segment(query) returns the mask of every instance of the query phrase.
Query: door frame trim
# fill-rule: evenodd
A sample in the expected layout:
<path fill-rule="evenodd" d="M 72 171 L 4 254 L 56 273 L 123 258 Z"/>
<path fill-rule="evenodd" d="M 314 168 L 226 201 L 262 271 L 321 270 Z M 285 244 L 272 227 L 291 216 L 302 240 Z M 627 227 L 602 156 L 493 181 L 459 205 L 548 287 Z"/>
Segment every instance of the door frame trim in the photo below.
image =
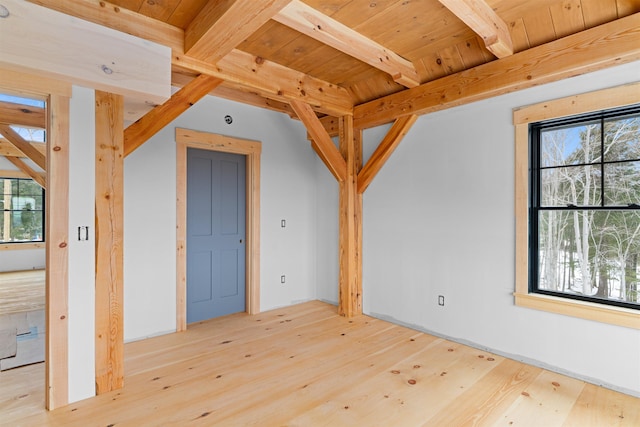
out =
<path fill-rule="evenodd" d="M 245 281 L 246 294 L 246 312 L 250 314 L 257 314 L 260 310 L 260 164 L 261 146 L 260 142 L 182 128 L 176 128 L 175 132 L 176 144 L 176 214 L 176 331 L 183 331 L 187 329 L 186 278 L 186 241 L 187 147 L 245 155 L 246 159 L 246 275 Z"/>
<path fill-rule="evenodd" d="M 38 75 L 34 75 L 25 70 L 0 68 L 0 89 L 5 93 L 39 98 L 46 101 L 46 136 L 47 153 L 46 157 L 45 238 L 45 364 L 44 393 L 46 409 L 51 410 L 67 405 L 69 387 L 68 346 L 69 340 L 68 321 L 68 278 L 69 206 L 68 202 L 69 168 L 69 141 L 71 84 Z"/>
<path fill-rule="evenodd" d="M 69 161 L 70 101 L 71 94 L 59 95 L 51 93 L 48 101 L 47 172 L 47 185 L 45 222 L 46 256 L 46 297 L 45 382 L 45 407 L 50 410 L 69 404 L 69 306 L 69 277 L 68 273 L 69 263 L 69 180 L 70 172 Z"/>

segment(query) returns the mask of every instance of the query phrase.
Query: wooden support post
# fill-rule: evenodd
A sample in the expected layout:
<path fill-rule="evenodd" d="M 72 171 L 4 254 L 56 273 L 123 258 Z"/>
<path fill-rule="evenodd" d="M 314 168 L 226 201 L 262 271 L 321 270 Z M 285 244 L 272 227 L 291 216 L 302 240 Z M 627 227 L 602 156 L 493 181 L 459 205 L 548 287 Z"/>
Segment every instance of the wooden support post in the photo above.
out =
<path fill-rule="evenodd" d="M 47 409 L 52 410 L 68 404 L 68 279 L 69 169 L 69 96 L 53 95 L 49 96 L 48 112 L 49 120 L 48 133 L 47 172 L 48 193 L 51 197 L 45 197 L 46 263 L 46 327 L 47 336 L 45 348 L 45 404 Z"/>
<path fill-rule="evenodd" d="M 124 103 L 123 96 L 96 91 L 96 108 L 95 112 L 96 144 L 96 280 L 95 286 L 96 314 L 96 393 L 99 394 L 123 387 L 124 377 L 123 293 L 123 139 Z"/>
<path fill-rule="evenodd" d="M 339 182 L 339 259 L 340 267 L 339 290 L 339 315 L 350 317 L 362 314 L 362 194 L 357 192 L 357 176 L 362 166 L 362 131 L 358 130 L 354 135 L 353 116 L 342 116 L 339 121 L 340 151 L 346 161 L 346 176 L 344 180 Z"/>

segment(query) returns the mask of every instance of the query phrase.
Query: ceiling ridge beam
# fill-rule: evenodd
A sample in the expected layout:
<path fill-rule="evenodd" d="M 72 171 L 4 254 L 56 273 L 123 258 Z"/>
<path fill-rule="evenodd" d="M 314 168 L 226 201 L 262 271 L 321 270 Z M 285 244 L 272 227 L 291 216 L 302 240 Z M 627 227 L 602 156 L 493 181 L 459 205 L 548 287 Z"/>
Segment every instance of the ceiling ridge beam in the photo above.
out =
<path fill-rule="evenodd" d="M 43 188 L 46 189 L 46 179 L 43 173 L 40 173 L 31 168 L 31 167 L 19 158 L 11 156 L 6 156 L 6 159 L 13 164 L 19 169 Z"/>
<path fill-rule="evenodd" d="M 394 81 L 408 88 L 419 86 L 420 82 L 417 70 L 412 63 L 394 52 L 347 26 L 298 0 L 294 0 L 272 18 L 276 21 L 359 60 L 392 76 Z"/>
<path fill-rule="evenodd" d="M 443 5 L 482 38 L 487 49 L 497 57 L 502 58 L 513 54 L 513 43 L 507 25 L 487 3 L 483 0 L 438 0 Z"/>
<path fill-rule="evenodd" d="M 184 52 L 188 55 L 212 63 L 216 63 L 230 52 L 244 40 L 256 31 L 292 0 L 272 0 L 266 1 L 244 0 L 234 0 L 218 2 L 209 1 L 186 29 L 184 39 Z"/>
<path fill-rule="evenodd" d="M 640 59 L 640 12 L 596 27 L 467 70 L 425 83 L 418 87 L 409 89 L 368 102 L 354 107 L 354 120 L 356 129 L 364 129 L 388 123 L 399 117 L 414 114 L 421 115 L 556 81 L 570 77 L 626 63 Z"/>
<path fill-rule="evenodd" d="M 339 182 L 343 182 L 346 178 L 346 162 L 322 124 L 311 107 L 307 104 L 301 101 L 291 101 L 291 106 L 299 118 L 304 124 L 312 138 L 312 146 L 321 158 L 330 171 Z"/>
<path fill-rule="evenodd" d="M 357 190 L 360 194 L 364 193 L 370 184 L 387 161 L 416 121 L 418 116 L 414 114 L 412 115 L 404 116 L 397 119 L 392 126 L 362 169 L 358 174 L 357 179 Z"/>
<path fill-rule="evenodd" d="M 184 54 L 184 30 L 169 24 L 117 6 L 104 0 L 66 0 L 62 2 L 58 0 L 27 0 L 33 3 L 82 19 L 86 20 L 172 48 L 172 65 L 201 74 L 205 74 L 254 89 L 266 97 L 287 103 L 292 99 L 302 100 L 310 104 L 316 110 L 322 113 L 337 116 L 353 113 L 353 102 L 347 90 L 338 86 L 235 49 L 215 64 L 196 59 Z M 269 77 L 273 74 L 286 77 L 282 80 L 289 82 L 289 86 L 283 87 Z"/>
<path fill-rule="evenodd" d="M 0 132 L 8 141 L 11 144 L 44 171 L 46 171 L 46 159 L 45 155 L 23 138 L 6 123 L 0 123 Z"/>
<path fill-rule="evenodd" d="M 2 101 L 0 101 L 0 122 L 10 123 L 25 127 L 36 128 L 40 128 L 44 129 L 46 126 L 45 108 L 17 103 Z"/>
<path fill-rule="evenodd" d="M 150 138 L 219 85 L 223 82 L 221 79 L 202 74 L 195 78 L 174 94 L 164 103 L 155 107 L 145 115 L 126 128 L 124 132 L 124 145 L 123 154 L 126 157 L 143 144 Z"/>

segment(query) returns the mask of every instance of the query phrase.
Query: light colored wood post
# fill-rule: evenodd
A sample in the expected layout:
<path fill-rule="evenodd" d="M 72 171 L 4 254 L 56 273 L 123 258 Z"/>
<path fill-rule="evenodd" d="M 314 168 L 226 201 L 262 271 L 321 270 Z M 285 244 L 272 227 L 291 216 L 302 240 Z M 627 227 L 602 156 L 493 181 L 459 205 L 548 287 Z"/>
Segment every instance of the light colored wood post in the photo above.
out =
<path fill-rule="evenodd" d="M 45 354 L 46 371 L 45 384 L 45 404 L 49 411 L 68 404 L 68 269 L 69 155 L 69 97 L 52 94 L 49 98 L 48 109 L 49 113 L 47 166 L 48 180 L 48 195 L 45 199 L 46 258 L 46 330 L 47 336 Z"/>
<path fill-rule="evenodd" d="M 96 91 L 95 127 L 96 131 L 96 215 L 95 223 L 96 237 L 96 314 L 96 393 L 99 394 L 124 387 L 123 303 L 123 133 L 124 107 L 123 96 Z"/>
<path fill-rule="evenodd" d="M 339 290 L 339 315 L 350 317 L 362 314 L 362 195 L 357 190 L 357 176 L 362 166 L 362 131 L 358 130 L 354 135 L 353 116 L 344 116 L 339 119 L 340 151 L 346 162 L 346 178 L 339 183 L 340 198 L 339 207 L 339 259 L 340 267 Z"/>

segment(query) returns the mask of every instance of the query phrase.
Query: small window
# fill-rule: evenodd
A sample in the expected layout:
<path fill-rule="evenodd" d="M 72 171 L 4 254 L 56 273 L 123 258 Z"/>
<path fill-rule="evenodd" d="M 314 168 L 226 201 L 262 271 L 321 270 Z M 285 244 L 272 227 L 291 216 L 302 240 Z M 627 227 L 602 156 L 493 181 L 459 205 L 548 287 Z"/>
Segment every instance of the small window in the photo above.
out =
<path fill-rule="evenodd" d="M 10 178 L 0 178 L 0 187 L 3 195 L 0 199 L 0 210 L 2 214 L 0 218 L 0 243 L 7 243 L 44 242 L 44 201 L 45 193 L 43 188 L 32 179 Z"/>
<path fill-rule="evenodd" d="M 640 309 L 640 105 L 554 120 L 548 120 L 530 124 L 529 231 L 529 292 L 534 293 L 636 309 Z"/>

